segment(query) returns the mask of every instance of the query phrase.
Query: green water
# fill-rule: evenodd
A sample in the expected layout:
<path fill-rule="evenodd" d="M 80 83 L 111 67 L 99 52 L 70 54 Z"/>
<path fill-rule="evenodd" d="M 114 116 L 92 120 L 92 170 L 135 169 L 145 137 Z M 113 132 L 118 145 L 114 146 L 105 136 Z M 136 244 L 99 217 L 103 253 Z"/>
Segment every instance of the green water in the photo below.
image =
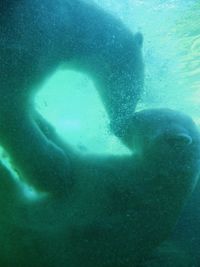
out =
<path fill-rule="evenodd" d="M 200 125 L 200 15 L 200 4 L 199 0 L 194 1 L 184 0 L 170 0 L 166 1 L 156 0 L 93 0 L 99 5 L 122 19 L 122 20 L 133 32 L 140 31 L 144 36 L 144 46 L 143 50 L 145 66 L 145 85 L 143 94 L 137 108 L 139 110 L 144 109 L 165 107 L 180 110 L 188 114 Z M 75 72 L 69 69 L 58 69 L 42 86 L 35 99 L 35 104 L 37 109 L 56 129 L 62 138 L 83 152 L 89 151 L 99 153 L 125 154 L 129 152 L 110 131 L 109 126 L 109 119 L 102 104 L 94 85 L 91 79 L 82 73 Z M 196 216 L 198 207 L 199 198 L 197 193 L 196 198 L 191 209 L 186 210 L 192 219 L 187 225 L 180 225 L 180 234 L 176 227 L 175 235 L 177 235 L 176 241 L 181 241 L 183 235 L 183 244 L 190 242 L 190 247 L 194 250 L 198 251 L 199 247 L 199 228 L 200 216 Z M 153 261 L 142 267 L 168 266 L 175 267 L 200 267 L 197 265 L 184 265 L 184 262 L 189 262 L 185 251 L 175 247 L 169 243 L 161 246 L 160 250 L 164 257 L 163 263 L 166 259 L 165 252 L 169 252 L 174 258 L 174 265 L 163 265 L 160 261 Z M 38 194 L 30 188 L 25 187 L 26 194 L 32 198 L 38 197 Z M 0 149 L 0 155 L 6 159 L 6 163 L 10 166 L 4 151 Z M 190 232 L 189 230 L 190 224 L 194 230 Z M 195 253 L 194 253 L 200 263 L 199 256 Z M 181 260 L 181 265 L 177 262 Z"/>
<path fill-rule="evenodd" d="M 96 0 L 97 4 L 113 13 L 122 19 L 125 24 L 134 31 L 141 31 L 144 36 L 144 57 L 146 68 L 145 90 L 137 109 L 153 107 L 168 107 L 183 111 L 192 116 L 197 123 L 200 123 L 200 31 L 199 27 L 200 21 L 199 17 L 200 3 L 193 1 L 180 0 L 172 1 L 151 0 L 145 1 L 121 0 Z M 43 86 L 36 99 L 36 104 L 40 112 L 55 126 L 62 137 L 72 144 L 77 146 L 82 150 L 88 150 L 103 153 L 126 153 L 128 152 L 110 132 L 108 127 L 109 121 L 92 81 L 81 73 L 77 73 L 70 70 L 58 70 Z"/>

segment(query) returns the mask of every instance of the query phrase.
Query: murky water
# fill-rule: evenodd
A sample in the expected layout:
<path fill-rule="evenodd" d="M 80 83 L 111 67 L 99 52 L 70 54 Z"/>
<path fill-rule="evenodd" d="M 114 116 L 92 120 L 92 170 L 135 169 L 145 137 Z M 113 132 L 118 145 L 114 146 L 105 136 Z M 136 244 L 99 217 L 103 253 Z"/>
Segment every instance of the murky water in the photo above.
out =
<path fill-rule="evenodd" d="M 152 108 L 169 108 L 182 111 L 191 116 L 200 127 L 200 14 L 200 2 L 195 0 L 93 0 L 96 4 L 118 17 L 134 32 L 140 31 L 144 37 L 143 51 L 145 66 L 145 82 L 144 91 L 138 105 L 137 110 Z M 91 79 L 82 73 L 71 70 L 58 69 L 43 85 L 35 100 L 37 108 L 42 115 L 55 126 L 58 132 L 64 140 L 74 145 L 82 152 L 90 151 L 99 154 L 131 154 L 109 130 L 109 119 Z M 141 267 L 200 267 L 200 260 L 199 252 L 200 246 L 200 186 L 197 182 L 197 187 L 185 207 L 172 235 Z M 134 217 L 146 212 L 138 209 L 138 203 L 156 202 L 154 196 L 154 187 L 149 194 L 149 189 L 145 174 L 136 186 L 136 195 L 139 194 L 140 198 L 135 197 L 137 201 L 133 209 Z M 105 223 L 108 216 L 96 222 L 95 213 L 97 209 L 95 205 L 91 207 L 88 197 L 85 210 L 92 210 L 90 219 L 99 232 L 103 229 L 104 233 L 113 227 L 112 220 Z M 159 214 L 169 213 L 174 203 L 169 202 L 171 195 L 166 194 L 164 200 L 159 192 L 169 185 L 164 183 L 155 193 L 167 205 L 163 205 L 166 209 Z M 33 216 L 37 224 L 44 227 L 45 231 L 37 231 L 41 234 L 46 231 L 46 222 Z M 148 215 L 149 221 L 144 221 L 141 215 L 139 222 L 143 222 L 148 235 L 148 225 L 153 217 Z M 88 181 L 89 196 L 97 200 L 99 207 L 99 199 L 91 189 Z M 88 233 L 93 233 L 87 222 L 88 218 L 86 212 L 82 223 L 86 223 Z M 51 220 L 54 213 L 54 206 L 50 206 L 49 211 L 44 208 Z M 140 193 L 144 191 L 150 199 L 144 200 Z M 172 163 L 166 171 L 173 169 L 172 173 L 177 173 Z M 11 210 L 15 219 L 15 206 L 12 202 Z M 129 237 L 129 230 L 124 229 L 119 222 L 119 226 Z M 29 195 L 37 197 L 36 193 L 26 189 Z M 81 208 L 73 213 L 80 219 L 76 214 L 81 215 Z M 178 181 L 176 186 L 180 189 L 183 181 Z M 180 167 L 180 177 L 186 177 Z M 191 141 L 185 133 L 185 142 Z M 0 154 L 6 158 L 4 151 L 0 149 Z M 109 171 L 105 180 L 105 185 L 110 176 Z M 72 240 L 76 240 L 76 234 L 72 233 Z M 37 206 L 36 213 L 43 214 Z M 60 212 L 59 214 L 62 218 L 67 214 Z M 156 232 L 153 222 L 150 228 Z M 85 239 L 81 238 L 82 244 L 86 244 Z M 140 187 L 143 181 L 145 175 L 144 187 Z M 159 169 L 152 164 L 155 172 Z M 190 173 L 193 166 L 186 169 Z M 161 171 L 158 176 L 166 175 Z M 125 194 L 123 183 L 119 180 L 123 189 Z M 135 228 L 141 230 L 138 223 Z M 127 201 L 122 196 L 123 204 Z M 66 203 L 62 204 L 66 211 Z M 183 161 L 188 157 L 184 154 Z M 118 177 L 115 170 L 114 177 Z M 161 154 L 165 156 L 164 149 Z M 127 178 L 123 171 L 124 176 L 119 177 Z M 75 221 L 74 226 L 80 222 Z M 182 162 L 178 154 L 179 162 Z M 129 212 L 125 216 L 130 217 Z M 97 168 L 95 173 L 100 172 Z M 6 230 L 7 224 L 3 225 Z M 156 211 L 152 214 L 156 216 Z M 47 240 L 49 238 L 47 230 Z M 94 177 L 94 169 L 92 174 Z M 117 226 L 114 230 L 118 230 Z"/>
<path fill-rule="evenodd" d="M 144 57 L 146 68 L 145 90 L 137 109 L 153 107 L 168 107 L 180 110 L 185 112 L 193 117 L 195 121 L 200 122 L 200 47 L 199 13 L 200 5 L 197 1 L 184 1 L 178 0 L 170 1 L 152 0 L 144 1 L 124 0 L 122 1 L 102 0 L 96 2 L 102 7 L 120 17 L 127 26 L 134 31 L 141 31 L 144 36 Z M 89 79 L 81 74 L 69 71 L 59 71 L 52 77 L 44 87 L 39 99 L 38 104 L 39 110 L 56 126 L 63 137 L 75 144 L 93 151 L 118 153 L 127 152 L 109 132 L 108 125 L 108 119 L 92 83 Z"/>

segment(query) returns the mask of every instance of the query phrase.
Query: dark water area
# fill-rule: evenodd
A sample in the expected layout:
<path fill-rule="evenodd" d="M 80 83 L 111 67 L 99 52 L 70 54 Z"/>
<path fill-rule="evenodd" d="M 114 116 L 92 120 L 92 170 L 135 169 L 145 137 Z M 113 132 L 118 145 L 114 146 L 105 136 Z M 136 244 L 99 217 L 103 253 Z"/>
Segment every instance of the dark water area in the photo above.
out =
<path fill-rule="evenodd" d="M 53 12 L 54 1 L 44 2 L 34 1 L 29 9 L 28 0 L 24 6 L 23 1 L 13 4 L 11 0 L 0 3 L 0 20 L 2 31 L 0 35 L 0 99 L 0 150 L 0 205 L 2 212 L 0 219 L 0 267 L 38 267 L 42 266 L 55 267 L 200 267 L 200 64 L 200 2 L 196 0 L 82 0 L 65 1 L 59 0 Z M 143 89 L 136 106 L 137 115 L 133 117 L 131 127 L 128 116 L 134 112 L 121 109 L 122 115 L 117 114 L 117 106 L 132 97 L 127 85 L 134 78 L 142 73 L 142 65 L 140 61 L 140 49 L 142 51 L 145 68 Z M 31 99 L 27 109 L 28 116 L 23 117 L 24 97 L 12 98 L 21 88 L 26 86 L 30 89 L 37 87 L 37 94 Z M 127 136 L 116 136 L 112 130 L 115 112 L 119 119 L 126 118 L 120 126 L 127 131 Z M 104 86 L 111 90 L 111 96 L 102 97 L 101 90 Z M 126 41 L 132 40 L 135 54 L 129 53 L 129 43 L 125 52 Z M 120 83 L 124 91 L 120 97 L 113 93 Z M 139 91 L 142 83 L 139 77 L 134 87 Z M 131 65 L 131 56 L 135 58 L 136 65 Z M 129 68 L 137 66 L 134 75 Z M 31 101 L 38 112 L 36 115 L 32 108 Z M 41 83 L 40 74 L 47 77 Z M 7 12 L 13 25 L 8 21 Z M 122 48 L 112 51 L 116 46 Z M 71 26 L 65 27 L 66 21 Z M 63 32 L 68 37 L 63 39 Z M 123 40 L 123 29 L 126 35 Z M 63 51 L 66 45 L 69 50 Z M 66 64 L 66 57 L 70 64 Z"/>

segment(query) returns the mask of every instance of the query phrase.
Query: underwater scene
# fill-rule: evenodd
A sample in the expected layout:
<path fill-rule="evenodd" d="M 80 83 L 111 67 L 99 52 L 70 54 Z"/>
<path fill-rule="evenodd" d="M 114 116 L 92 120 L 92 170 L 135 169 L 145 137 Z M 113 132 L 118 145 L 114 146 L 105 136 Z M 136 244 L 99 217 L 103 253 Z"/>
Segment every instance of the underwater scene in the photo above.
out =
<path fill-rule="evenodd" d="M 92 0 L 18 1 L 6 0 L 0 4 L 0 23 L 2 29 L 0 33 L 0 146 L 0 267 L 178 267 L 200 267 L 200 63 L 200 0 Z"/>
<path fill-rule="evenodd" d="M 98 0 L 94 1 L 101 7 L 118 17 L 134 32 L 139 31 L 144 35 L 144 41 L 143 50 L 145 66 L 145 82 L 144 91 L 138 104 L 138 109 L 156 107 L 163 107 L 174 108 L 185 112 L 191 116 L 197 123 L 200 123 L 199 114 L 200 114 L 199 95 L 199 55 L 200 51 L 199 28 L 199 5 L 198 1 L 187 0 L 167 1 L 162 0 L 154 1 L 117 0 L 113 1 Z M 37 105 L 41 113 L 56 126 L 63 138 L 67 137 L 65 131 L 69 137 L 67 141 L 87 148 L 96 152 L 109 152 L 116 153 L 125 152 L 124 148 L 120 146 L 119 141 L 109 133 L 108 124 L 109 120 L 92 82 L 86 75 L 69 69 L 56 72 L 43 86 L 42 90 L 38 94 Z M 68 105 L 66 105 L 66 99 L 70 99 Z M 84 90 L 80 89 L 84 86 Z M 55 93 L 59 90 L 59 94 Z M 77 102 L 79 107 L 77 110 Z"/>

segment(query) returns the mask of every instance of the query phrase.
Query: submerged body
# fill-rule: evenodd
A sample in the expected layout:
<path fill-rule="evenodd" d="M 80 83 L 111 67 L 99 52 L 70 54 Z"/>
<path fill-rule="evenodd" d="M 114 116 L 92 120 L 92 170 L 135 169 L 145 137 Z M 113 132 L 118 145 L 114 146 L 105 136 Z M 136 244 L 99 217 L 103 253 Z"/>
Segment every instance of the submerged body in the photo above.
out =
<path fill-rule="evenodd" d="M 0 234 L 1 239 L 0 262 L 4 267 L 17 266 L 24 267 L 31 266 L 64 267 L 91 266 L 104 267 L 126 267 L 139 266 L 159 244 L 167 238 L 176 222 L 185 201 L 195 184 L 199 174 L 200 144 L 199 132 L 191 120 L 187 116 L 167 110 L 153 110 L 136 113 L 134 122 L 136 135 L 133 144 L 138 150 L 138 154 L 127 156 L 103 156 L 78 154 L 70 147 L 62 142 L 45 121 L 40 121 L 39 125 L 47 137 L 62 148 L 69 162 L 71 176 L 74 182 L 73 188 L 63 195 L 63 188 L 60 188 L 60 197 L 50 194 L 43 198 L 33 201 L 23 196 L 19 186 L 12 178 L 8 171 L 1 166 L 1 208 L 2 212 Z"/>
<path fill-rule="evenodd" d="M 0 64 L 2 68 L 0 80 L 0 135 L 1 143 L 8 152 L 21 179 L 48 195 L 33 201 L 24 196 L 21 186 L 4 166 L 0 165 L 0 204 L 1 208 L 0 225 L 0 265 L 6 267 L 14 266 L 25 267 L 30 266 L 67 267 L 130 267 L 139 265 L 161 242 L 165 240 L 176 222 L 181 209 L 188 195 L 192 190 L 199 174 L 200 141 L 198 132 L 194 124 L 187 116 L 166 110 L 140 112 L 133 116 L 136 104 L 141 93 L 143 80 L 143 63 L 141 54 L 142 38 L 140 34 L 133 35 L 122 23 L 96 6 L 80 1 L 59 0 L 55 1 L 22 1 L 9 2 L 0 11 L 0 21 L 2 26 L 0 51 L 1 55 Z M 132 118 L 132 127 L 127 128 L 128 133 L 123 141 L 131 148 L 136 147 L 139 154 L 119 157 L 77 154 L 71 147 L 63 143 L 46 122 L 35 113 L 33 105 L 33 97 L 42 82 L 61 65 L 82 71 L 91 76 L 106 108 L 115 132 L 120 135 L 119 128 Z"/>
<path fill-rule="evenodd" d="M 47 140 L 36 124 L 34 118 L 34 95 L 42 83 L 59 67 L 68 67 L 88 74 L 94 82 L 109 115 L 112 123 L 118 129 L 121 125 L 122 121 L 131 116 L 134 112 L 136 104 L 141 93 L 143 81 L 143 62 L 141 53 L 142 39 L 142 34 L 133 35 L 120 21 L 96 6 L 79 0 L 71 1 L 67 0 L 45 1 L 27 1 L 23 0 L 6 6 L 0 12 L 0 21 L 2 28 L 0 35 L 1 42 L 0 49 L 1 56 L 0 61 L 1 68 L 0 87 L 0 133 L 1 143 L 13 159 L 16 167 L 21 173 L 24 179 L 32 184 L 42 191 L 56 191 L 61 187 L 67 189 L 71 183 L 70 178 L 67 182 L 62 177 L 68 175 L 65 156 L 60 149 Z M 32 144 L 30 148 L 26 144 Z M 43 161 L 43 167 L 40 166 Z M 36 177 L 40 178 L 39 182 Z"/>

